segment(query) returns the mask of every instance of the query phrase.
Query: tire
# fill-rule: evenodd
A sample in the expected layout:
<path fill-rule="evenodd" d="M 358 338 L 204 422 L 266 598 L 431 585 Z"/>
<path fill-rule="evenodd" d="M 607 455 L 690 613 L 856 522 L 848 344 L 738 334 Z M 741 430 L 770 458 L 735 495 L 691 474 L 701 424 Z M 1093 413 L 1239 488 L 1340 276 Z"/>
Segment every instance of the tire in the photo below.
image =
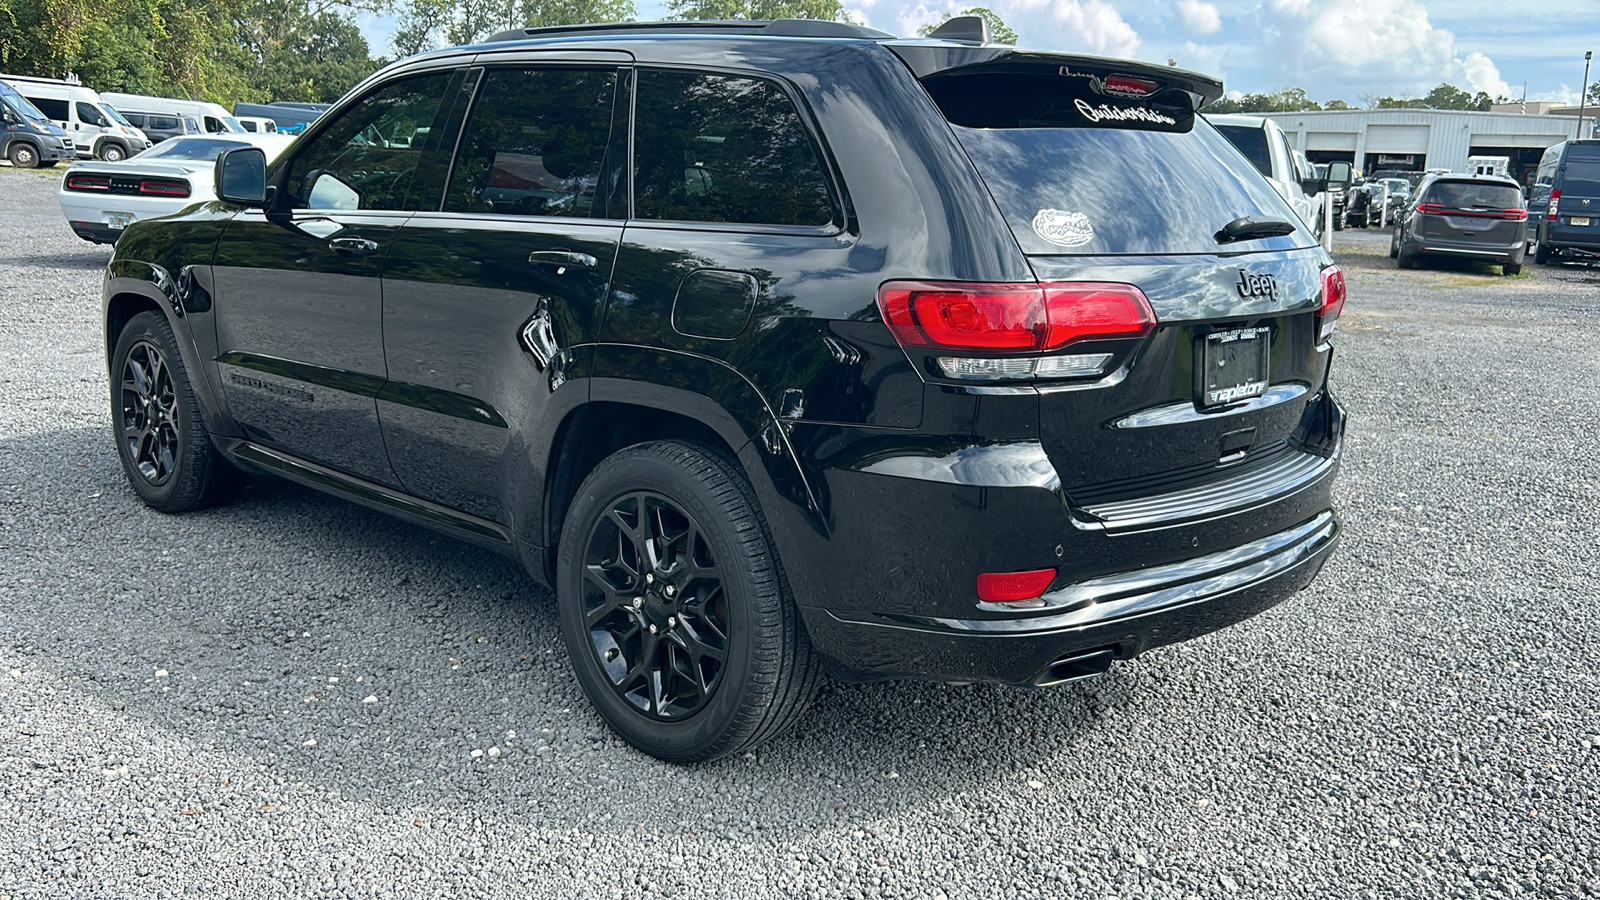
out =
<path fill-rule="evenodd" d="M 1402 269 L 1413 269 L 1416 265 L 1416 253 L 1408 249 L 1401 239 L 1396 256 L 1398 267 Z"/>
<path fill-rule="evenodd" d="M 1396 260 L 1399 256 L 1399 232 L 1397 228 L 1392 231 L 1391 246 L 1389 252 L 1389 257 Z"/>
<path fill-rule="evenodd" d="M 1540 241 L 1535 245 L 1534 256 L 1534 260 L 1537 265 L 1548 265 L 1551 257 L 1551 253 L 1545 242 Z"/>
<path fill-rule="evenodd" d="M 162 512 L 177 513 L 219 504 L 236 495 L 244 476 L 219 454 L 205 429 L 201 412 L 182 362 L 171 327 L 160 312 L 146 311 L 131 318 L 118 338 L 112 358 L 110 394 L 112 421 L 118 453 L 130 485 L 147 505 Z"/>
<path fill-rule="evenodd" d="M 1502 265 L 1503 276 L 1509 277 L 1519 275 L 1523 270 L 1523 264 L 1519 263 L 1507 263 Z"/>
<path fill-rule="evenodd" d="M 39 153 L 33 145 L 22 141 L 13 143 L 8 153 L 8 157 L 14 166 L 18 168 L 29 169 L 36 168 L 39 164 Z"/>
<path fill-rule="evenodd" d="M 120 161 L 126 158 L 126 150 L 120 144 L 110 143 L 103 145 L 99 155 L 102 160 L 109 162 L 115 162 Z"/>
<path fill-rule="evenodd" d="M 563 636 L 578 681 L 598 713 L 616 733 L 643 752 L 670 762 L 690 764 L 755 747 L 781 732 L 805 710 L 820 680 L 820 666 L 801 624 L 756 499 L 742 473 L 731 461 L 700 445 L 667 440 L 628 447 L 603 460 L 581 485 L 563 525 L 558 553 L 557 590 Z"/>

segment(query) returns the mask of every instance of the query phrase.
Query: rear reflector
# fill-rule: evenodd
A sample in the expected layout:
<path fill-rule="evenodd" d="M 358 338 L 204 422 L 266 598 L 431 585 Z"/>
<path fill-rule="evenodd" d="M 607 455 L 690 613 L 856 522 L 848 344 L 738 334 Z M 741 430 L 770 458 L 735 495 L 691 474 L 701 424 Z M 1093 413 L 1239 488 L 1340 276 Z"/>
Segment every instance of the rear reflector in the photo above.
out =
<path fill-rule="evenodd" d="M 1057 573 L 1056 569 L 1045 569 L 1004 573 L 984 573 L 977 576 L 977 591 L 980 601 L 996 603 L 1030 600 L 1039 597 L 1052 583 Z"/>
<path fill-rule="evenodd" d="M 878 297 L 883 317 L 902 347 L 981 353 L 1035 353 L 1053 351 L 1082 340 L 1143 338 L 1154 330 L 1156 317 L 1140 289 L 1128 284 L 1089 282 L 1022 283 L 979 283 L 896 281 L 883 284 Z"/>
<path fill-rule="evenodd" d="M 1319 333 L 1319 340 L 1326 340 L 1332 333 L 1335 322 L 1342 312 L 1347 296 L 1345 277 L 1337 265 L 1331 265 L 1321 271 L 1322 293 L 1322 301 L 1317 314 Z"/>

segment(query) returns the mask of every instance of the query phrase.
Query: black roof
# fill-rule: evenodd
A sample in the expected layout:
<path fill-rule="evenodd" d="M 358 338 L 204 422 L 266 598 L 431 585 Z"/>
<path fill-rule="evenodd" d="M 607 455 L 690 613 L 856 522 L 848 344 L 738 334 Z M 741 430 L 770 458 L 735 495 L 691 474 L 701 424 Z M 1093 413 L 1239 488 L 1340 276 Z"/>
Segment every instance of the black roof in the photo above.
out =
<path fill-rule="evenodd" d="M 698 20 L 608 23 L 511 29 L 491 36 L 484 42 L 498 42 L 543 37 L 559 37 L 616 34 L 639 35 L 729 34 L 757 36 L 857 38 L 873 40 L 892 39 L 895 35 L 858 25 L 831 21 L 807 19 L 777 19 L 773 20 Z"/>

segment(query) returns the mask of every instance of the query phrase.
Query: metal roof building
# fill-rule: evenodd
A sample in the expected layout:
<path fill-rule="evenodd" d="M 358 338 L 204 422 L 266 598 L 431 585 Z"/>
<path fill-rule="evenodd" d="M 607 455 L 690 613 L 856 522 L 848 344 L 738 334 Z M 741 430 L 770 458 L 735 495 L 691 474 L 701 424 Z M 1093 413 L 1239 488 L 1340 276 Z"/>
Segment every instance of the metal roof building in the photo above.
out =
<path fill-rule="evenodd" d="M 1412 171 L 1436 168 L 1465 172 L 1468 156 L 1509 156 L 1511 173 L 1520 183 L 1537 164 L 1545 148 L 1576 135 L 1579 123 L 1572 117 L 1485 112 L 1421 109 L 1348 110 L 1265 113 L 1284 130 L 1292 144 L 1315 162 L 1350 161 L 1364 174 L 1387 168 Z M 1587 115 L 1582 119 L 1585 136 L 1594 132 L 1595 118 Z"/>

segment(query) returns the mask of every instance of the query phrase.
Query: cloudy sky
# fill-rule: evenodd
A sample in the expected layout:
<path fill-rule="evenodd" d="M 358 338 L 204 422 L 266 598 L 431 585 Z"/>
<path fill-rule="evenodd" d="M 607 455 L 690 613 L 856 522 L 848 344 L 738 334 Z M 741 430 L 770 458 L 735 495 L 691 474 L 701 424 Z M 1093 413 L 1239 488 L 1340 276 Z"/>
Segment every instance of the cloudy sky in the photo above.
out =
<path fill-rule="evenodd" d="M 1223 77 L 1229 92 L 1260 92 L 1298 85 L 1321 103 L 1338 98 L 1359 106 L 1364 95 L 1420 95 L 1442 82 L 1520 100 L 1526 80 L 1528 99 L 1576 102 L 1587 50 L 1600 50 L 1600 0 L 1165 0 L 997 0 L 989 5 L 1019 33 L 1022 47 L 1165 61 Z M 913 35 L 920 25 L 976 4 L 971 0 L 844 0 L 846 7 L 875 28 L 903 35 Z M 377 20 L 367 30 L 375 52 L 389 52 L 387 21 Z M 637 0 L 640 20 L 664 17 L 665 0 Z M 1600 70 L 1591 70 L 1590 82 L 1600 79 Z"/>

